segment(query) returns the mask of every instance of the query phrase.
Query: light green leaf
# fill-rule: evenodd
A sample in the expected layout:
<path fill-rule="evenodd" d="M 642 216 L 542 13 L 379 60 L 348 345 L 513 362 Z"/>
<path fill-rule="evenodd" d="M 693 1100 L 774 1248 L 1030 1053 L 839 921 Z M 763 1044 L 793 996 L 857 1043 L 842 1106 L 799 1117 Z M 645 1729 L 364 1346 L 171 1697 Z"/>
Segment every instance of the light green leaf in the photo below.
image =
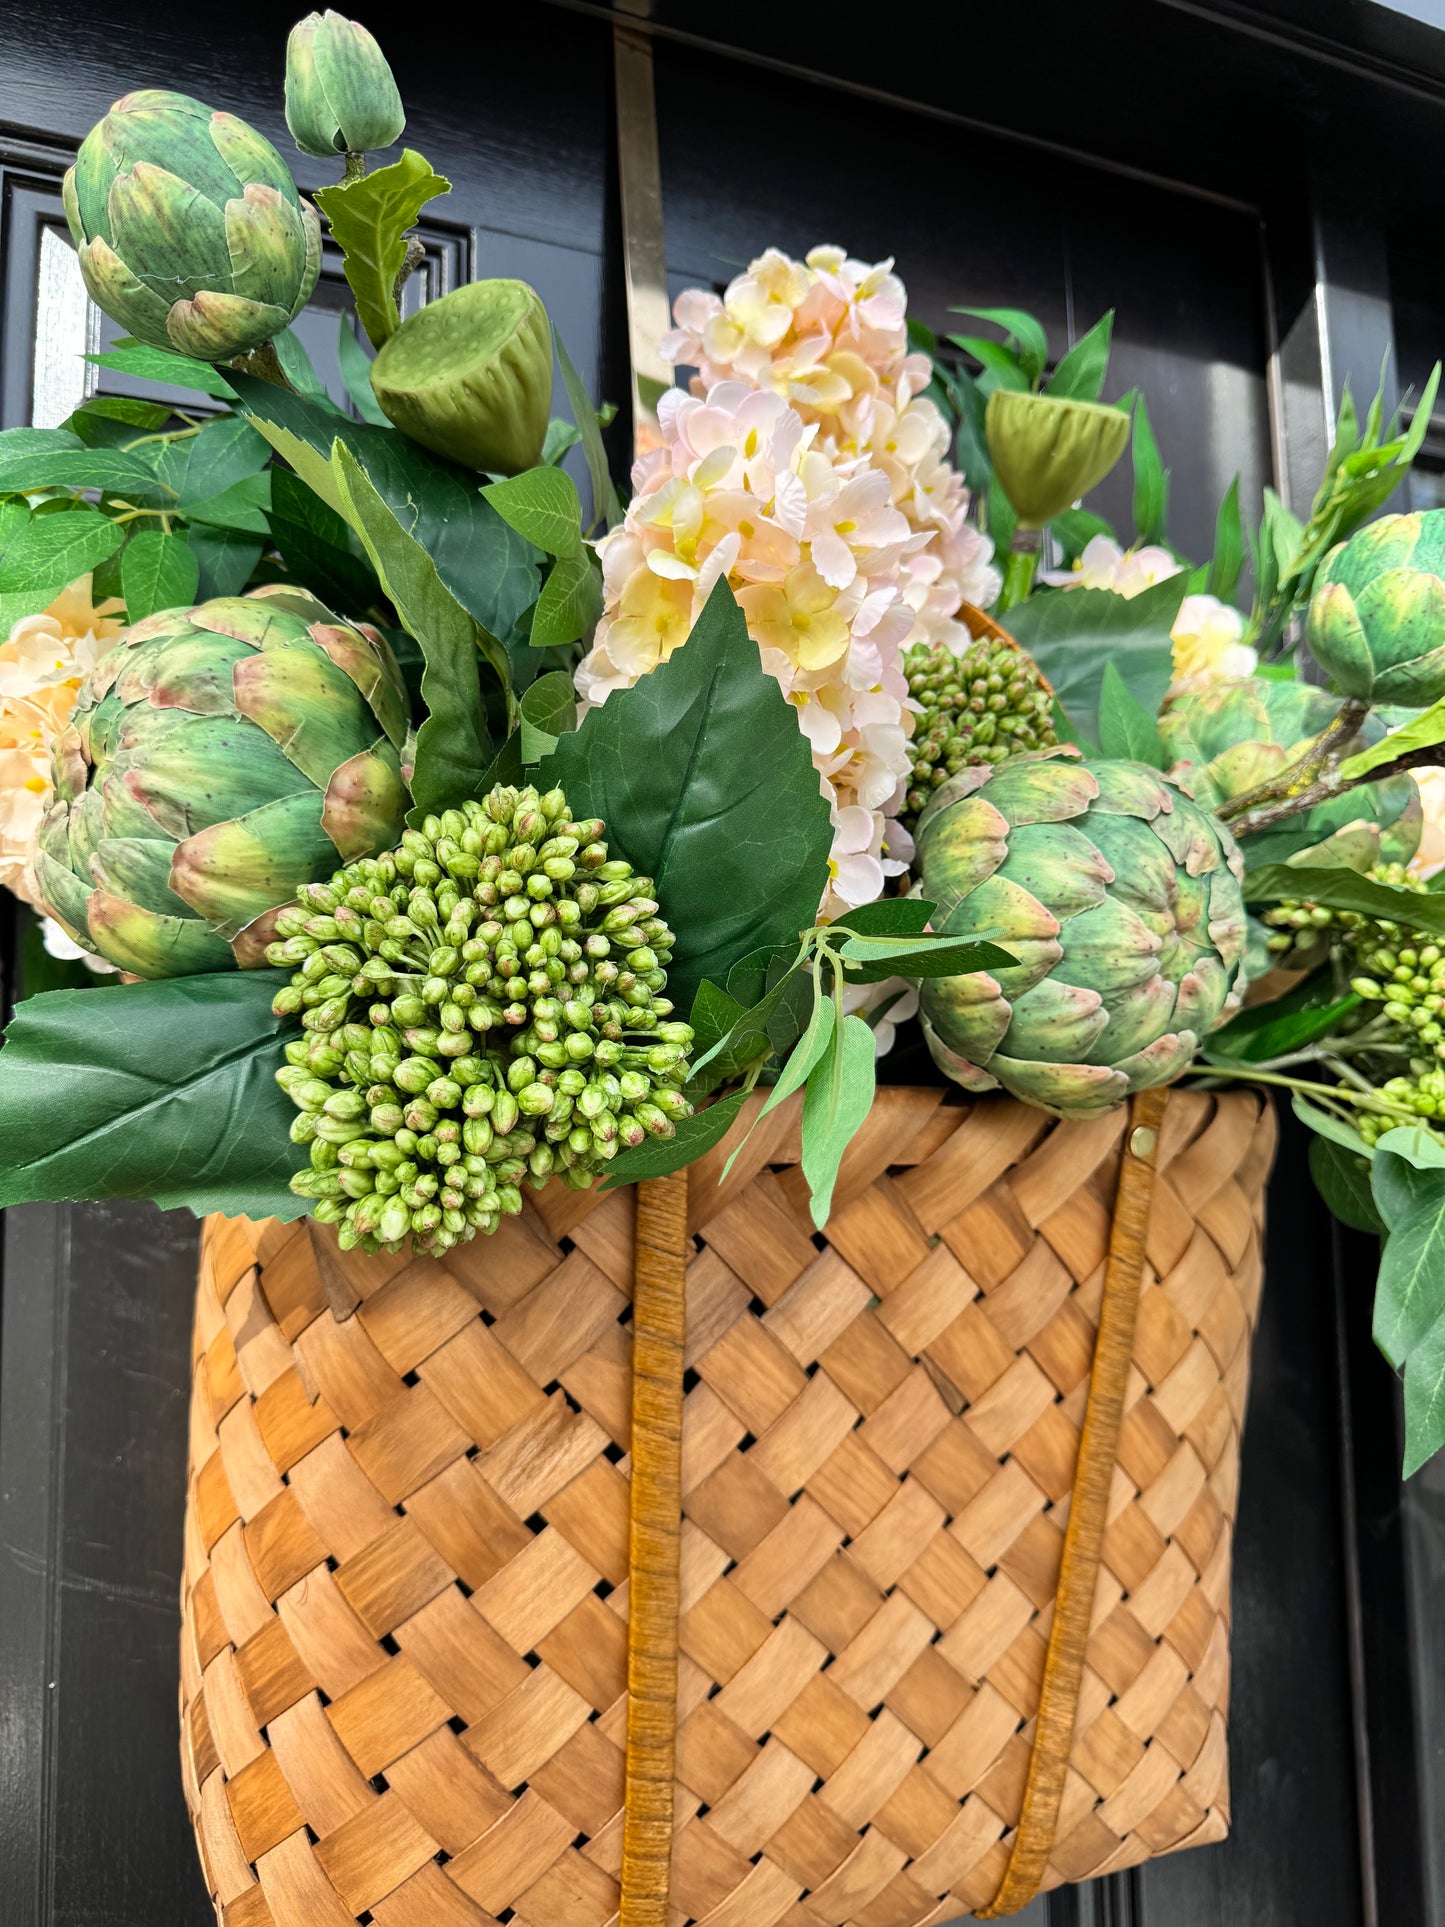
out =
<path fill-rule="evenodd" d="M 670 995 L 686 1009 L 704 975 L 716 979 L 758 945 L 790 942 L 812 925 L 826 883 L 832 824 L 795 711 L 763 666 L 725 578 L 719 582 L 685 644 L 631 689 L 613 691 L 543 763 L 538 787 L 562 786 L 574 811 L 603 818 L 610 844 L 655 884 L 663 915 L 677 935 L 668 977 Z"/>
<path fill-rule="evenodd" d="M 0 435 L 0 495 L 50 488 L 94 489 L 129 495 L 134 502 L 144 504 L 163 500 L 154 466 L 140 457 L 117 450 L 81 448 L 32 455 L 6 451 Z"/>
<path fill-rule="evenodd" d="M 1342 866 L 1328 867 L 1290 863 L 1266 865 L 1246 871 L 1242 891 L 1248 903 L 1304 899 L 1328 908 L 1355 911 L 1367 916 L 1397 921 L 1435 936 L 1445 936 L 1445 896 L 1437 897 L 1387 884 Z M 1248 839 L 1243 847 L 1248 855 Z"/>
<path fill-rule="evenodd" d="M 531 647 L 542 648 L 571 644 L 588 633 L 601 613 L 602 604 L 601 583 L 589 552 L 582 550 L 576 553 L 559 557 L 546 577 L 534 612 L 530 635 Z"/>
<path fill-rule="evenodd" d="M 60 590 L 96 567 L 122 545 L 125 530 L 93 508 L 77 506 L 74 510 L 31 517 L 9 542 L 0 561 L 0 595 L 29 598 L 36 610 L 43 609 Z"/>
<path fill-rule="evenodd" d="M 1032 384 L 1032 378 L 1024 366 L 1019 354 L 1006 346 L 985 337 L 949 335 L 949 341 L 982 364 L 986 376 L 992 378 L 992 385 L 1022 392 L 1027 391 Z"/>
<path fill-rule="evenodd" d="M 573 424 L 562 418 L 554 418 L 549 420 L 544 440 L 541 459 L 544 464 L 553 465 L 560 463 L 568 451 L 582 442 L 581 431 Z"/>
<path fill-rule="evenodd" d="M 181 536 L 156 530 L 145 530 L 131 536 L 121 556 L 121 575 L 128 622 L 135 623 L 160 610 L 193 605 L 199 584 L 199 563 L 186 541 Z"/>
<path fill-rule="evenodd" d="M 1157 770 L 1167 767 L 1168 762 L 1154 715 L 1142 705 L 1129 689 L 1114 662 L 1105 662 L 1100 692 L 1098 725 L 1101 750 L 1105 757 L 1142 762 Z"/>
<path fill-rule="evenodd" d="M 540 466 L 501 482 L 484 486 L 481 493 L 514 530 L 553 557 L 579 555 L 583 541 L 580 498 L 570 476 L 555 467 Z"/>
<path fill-rule="evenodd" d="M 1047 385 L 1047 392 L 1053 398 L 1096 401 L 1100 398 L 1109 355 L 1114 314 L 1112 308 L 1070 348 L 1061 359 Z"/>
<path fill-rule="evenodd" d="M 1373 1321 L 1373 1341 L 1397 1369 L 1445 1310 L 1445 1168 L 1420 1167 L 1377 1144 L 1372 1166 L 1372 1189 L 1375 1206 L 1389 1230 L 1378 1271 Z"/>
<path fill-rule="evenodd" d="M 350 315 L 343 310 L 338 317 L 338 360 L 341 374 L 349 396 L 362 420 L 370 424 L 383 427 L 389 426 L 388 419 L 376 399 L 370 380 L 371 360 L 355 334 Z"/>
<path fill-rule="evenodd" d="M 741 1090 L 678 1122 L 671 1139 L 654 1139 L 632 1150 L 623 1151 L 610 1163 L 602 1189 L 610 1191 L 624 1185 L 666 1175 L 686 1167 L 722 1140 L 735 1122 L 747 1092 Z"/>
<path fill-rule="evenodd" d="M 859 1017 L 850 1014 L 834 1034 L 828 1051 L 806 1081 L 802 1128 L 802 1167 L 811 1189 L 810 1209 L 814 1224 L 822 1231 L 831 1213 L 833 1193 L 842 1157 L 872 1105 L 876 1080 L 873 1030 Z"/>
<path fill-rule="evenodd" d="M 1397 1126 L 1382 1134 L 1376 1141 L 1375 1150 L 1383 1149 L 1403 1159 L 1417 1170 L 1445 1169 L 1445 1145 L 1438 1136 L 1423 1123 Z"/>
<path fill-rule="evenodd" d="M 832 1044 L 835 1032 L 836 1016 L 834 1001 L 815 984 L 815 997 L 811 1019 L 798 1043 L 787 1059 L 769 1096 L 759 1114 L 760 1120 L 803 1086 Z"/>
<path fill-rule="evenodd" d="M 1035 318 L 1024 311 L 1011 308 L 972 309 L 951 307 L 950 312 L 991 322 L 1003 329 L 1017 345 L 1019 363 L 1031 382 L 1037 382 L 1047 364 L 1048 348 L 1045 330 Z"/>
<path fill-rule="evenodd" d="M 194 390 L 218 399 L 233 399 L 236 392 L 222 373 L 210 364 L 134 342 L 106 352 L 86 355 L 85 360 L 126 375 L 168 386 Z"/>
<path fill-rule="evenodd" d="M 1406 1432 L 1403 1475 L 1408 1478 L 1429 1460 L 1445 1443 L 1445 1317 L 1441 1317 L 1411 1353 L 1406 1363 L 1404 1377 L 1404 1411 Z"/>
<path fill-rule="evenodd" d="M 1164 469 L 1143 394 L 1139 394 L 1135 400 L 1133 426 L 1133 457 L 1134 479 L 1133 509 L 1137 539 L 1142 543 L 1163 542 L 1167 523 L 1169 488 L 1169 472 Z"/>
<path fill-rule="evenodd" d="M 529 686 L 521 698 L 520 711 L 521 752 L 524 763 L 534 764 L 553 751 L 561 735 L 577 727 L 576 698 L 571 676 L 560 670 L 548 673 Z"/>
<path fill-rule="evenodd" d="M 1445 741 L 1445 699 L 1435 703 L 1370 747 L 1341 762 L 1337 774 L 1347 782 L 1354 782 L 1405 754 L 1434 747 Z"/>
<path fill-rule="evenodd" d="M 506 680 L 505 654 L 443 586 L 432 559 L 411 534 L 401 527 L 348 447 L 338 439 L 332 457 L 338 490 L 347 506 L 347 518 L 358 531 L 382 585 L 404 625 L 420 646 L 425 662 L 420 692 L 429 712 L 418 734 L 409 823 L 414 826 L 428 813 L 439 812 L 476 793 L 479 778 L 492 753 L 482 704 L 478 668 L 479 649 Z"/>
<path fill-rule="evenodd" d="M 554 324 L 553 339 L 557 359 L 588 467 L 592 490 L 592 516 L 589 529 L 604 519 L 609 530 L 623 518 L 616 490 L 612 482 L 597 412 Z"/>
<path fill-rule="evenodd" d="M 1207 592 L 1225 602 L 1231 601 L 1238 586 L 1245 558 L 1245 544 L 1239 505 L 1239 478 L 1236 474 L 1222 502 L 1216 520 L 1214 551 L 1206 584 Z"/>
<path fill-rule="evenodd" d="M 398 161 L 353 180 L 318 190 L 314 197 L 329 219 L 333 239 L 343 249 L 345 274 L 356 301 L 358 316 L 373 345 L 379 349 L 401 325 L 393 289 L 406 255 L 406 237 L 427 204 L 435 197 L 450 192 L 450 184 L 415 150 L 405 149 Z"/>
<path fill-rule="evenodd" d="M 306 1162 L 306 1151 L 288 1141 L 294 1110 L 275 1082 L 285 1037 L 296 1027 L 271 1016 L 270 1002 L 283 978 L 273 971 L 247 971 L 43 994 L 17 1004 L 0 1057 L 0 1205 L 60 1199 L 151 1198 L 163 1207 L 292 1220 L 305 1214 L 307 1203 L 288 1192 L 287 1179 Z"/>
<path fill-rule="evenodd" d="M 1297 1118 L 1316 1134 L 1343 1149 L 1364 1157 L 1368 1162 L 1373 1160 L 1373 1150 L 1354 1128 L 1308 1100 L 1295 1091 L 1291 1097 L 1291 1106 Z"/>

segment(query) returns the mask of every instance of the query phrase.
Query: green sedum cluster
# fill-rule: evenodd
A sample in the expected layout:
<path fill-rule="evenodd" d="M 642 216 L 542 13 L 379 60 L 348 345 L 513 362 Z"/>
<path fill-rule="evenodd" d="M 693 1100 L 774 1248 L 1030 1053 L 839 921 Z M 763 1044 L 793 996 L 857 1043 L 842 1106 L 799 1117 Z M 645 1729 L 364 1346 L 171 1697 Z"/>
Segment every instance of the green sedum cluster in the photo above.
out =
<path fill-rule="evenodd" d="M 1052 694 L 1030 656 L 1012 644 L 983 637 L 956 654 L 944 643 L 913 645 L 903 660 L 910 694 L 921 706 L 911 744 L 912 773 L 902 815 L 909 828 L 926 806 L 935 790 L 966 766 L 999 764 L 1018 751 L 1050 748 L 1056 744 Z"/>
<path fill-rule="evenodd" d="M 555 1174 L 573 1188 L 587 1188 L 619 1150 L 669 1136 L 692 1108 L 683 1091 L 693 1030 L 672 1017 L 664 986 L 674 936 L 659 915 L 652 882 L 607 852 L 601 819 L 573 820 L 563 793 L 497 786 L 484 798 L 428 818 L 392 852 L 351 863 L 280 916 L 268 961 L 296 972 L 274 1001 L 277 1014 L 299 1014 L 305 1035 L 289 1044 L 278 1080 L 298 1109 L 292 1140 L 310 1145 L 310 1165 L 291 1180 L 320 1220 L 338 1225 L 341 1248 L 444 1250 L 520 1211 L 523 1182 L 539 1189 Z"/>

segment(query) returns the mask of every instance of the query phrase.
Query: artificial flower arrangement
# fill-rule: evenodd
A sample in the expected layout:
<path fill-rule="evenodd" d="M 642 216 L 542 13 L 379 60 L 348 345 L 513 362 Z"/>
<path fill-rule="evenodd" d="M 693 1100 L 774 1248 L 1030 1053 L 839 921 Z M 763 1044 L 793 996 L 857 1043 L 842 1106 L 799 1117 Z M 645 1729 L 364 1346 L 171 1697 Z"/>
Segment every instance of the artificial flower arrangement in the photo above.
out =
<path fill-rule="evenodd" d="M 1141 396 L 1107 404 L 1108 315 L 1052 367 L 1040 324 L 1016 310 L 979 311 L 1003 336 L 952 336 L 953 356 L 909 320 L 899 277 L 822 246 L 801 263 L 769 249 L 725 290 L 683 294 L 663 353 L 693 374 L 660 403 L 661 445 L 638 461 L 626 504 L 613 492 L 597 417 L 534 291 L 515 280 L 470 283 L 401 321 L 399 292 L 421 252 L 410 228 L 445 183 L 416 152 L 369 172 L 364 151 L 396 141 L 405 123 L 386 64 L 365 31 L 329 13 L 298 26 L 288 54 L 287 120 L 304 154 L 344 156 L 344 179 L 318 193 L 374 357 L 341 320 L 348 408 L 326 393 L 289 325 L 316 285 L 321 225 L 271 144 L 236 118 L 164 90 L 127 95 L 86 139 L 64 192 L 88 290 L 132 335 L 98 363 L 197 392 L 200 410 L 96 397 L 60 428 L 0 435 L 4 878 L 112 980 L 24 999 L 0 1058 L 5 1200 L 117 1196 L 335 1225 L 341 1248 L 444 1250 L 522 1210 L 523 1186 L 617 1184 L 678 1169 L 724 1138 L 760 1082 L 771 1107 L 803 1086 L 803 1165 L 821 1226 L 844 1149 L 871 1105 L 877 1053 L 915 1009 L 939 1074 L 1077 1119 L 1184 1074 L 1280 1084 L 1315 1131 L 1319 1185 L 1344 1219 L 1387 1232 L 1376 1333 L 1405 1378 L 1412 1467 L 1445 1439 L 1445 1273 L 1419 1229 L 1445 1212 L 1445 907 L 1414 870 L 1421 797 L 1410 776 L 1445 740 L 1445 517 L 1371 517 L 1413 460 L 1435 383 L 1405 430 L 1344 406 L 1321 488 L 1303 525 L 1267 490 L 1248 619 L 1231 607 L 1246 555 L 1236 486 L 1221 507 L 1213 562 L 1194 569 L 1166 545 L 1168 483 Z M 1079 502 L 1133 443 L 1136 534 L 1127 548 Z M 555 348 L 576 421 L 547 419 Z M 1335 694 L 1297 676 L 1297 628 Z M 592 508 L 559 462 L 580 443 Z"/>

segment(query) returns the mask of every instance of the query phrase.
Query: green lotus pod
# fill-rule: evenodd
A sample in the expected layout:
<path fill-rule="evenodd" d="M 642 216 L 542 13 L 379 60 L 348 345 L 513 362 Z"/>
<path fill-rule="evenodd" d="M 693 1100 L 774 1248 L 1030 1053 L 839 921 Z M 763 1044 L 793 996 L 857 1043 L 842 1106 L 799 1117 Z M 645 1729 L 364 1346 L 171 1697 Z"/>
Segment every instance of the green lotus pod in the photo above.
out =
<path fill-rule="evenodd" d="M 366 28 L 329 9 L 324 14 L 312 12 L 292 28 L 286 48 L 285 109 L 287 124 L 299 151 L 321 159 L 342 152 L 362 153 L 386 148 L 398 140 L 405 127 L 405 114 L 392 71 L 376 40 Z"/>
<path fill-rule="evenodd" d="M 1244 989 L 1245 911 L 1241 892 L 1242 858 L 1228 830 L 1156 771 L 1127 761 L 1077 761 L 1069 750 L 1044 750 L 964 770 L 939 789 L 920 818 L 917 843 L 922 892 L 938 906 L 932 926 L 951 936 L 998 942 L 1016 961 L 1005 969 L 925 981 L 920 992 L 923 1029 L 936 1062 L 946 1075 L 972 1091 L 997 1088 L 1064 1118 L 1088 1118 L 1111 1108 L 1135 1091 L 1173 1080 L 1192 1061 L 1205 1035 L 1237 1009 Z"/>
<path fill-rule="evenodd" d="M 1030 656 L 1009 641 L 981 636 L 956 653 L 944 643 L 914 645 L 905 653 L 904 668 L 910 694 L 920 705 L 909 749 L 912 773 L 901 817 L 910 826 L 937 788 L 967 765 L 998 763 L 1021 751 L 1055 745 L 1052 693 Z"/>
<path fill-rule="evenodd" d="M 989 397 L 985 414 L 985 432 L 993 468 L 1023 529 L 1038 529 L 1070 506 L 1106 476 L 1122 455 L 1130 436 L 1130 416 L 1112 405 L 998 388 Z"/>
<path fill-rule="evenodd" d="M 433 452 L 481 471 L 514 475 L 539 463 L 546 430 L 552 387 L 552 345 L 548 316 L 538 294 L 522 281 L 499 279 L 469 283 L 428 304 L 402 324 L 380 350 L 371 366 L 372 388 L 381 407 L 396 427 Z"/>
<path fill-rule="evenodd" d="M 287 167 L 271 144 L 242 121 L 176 92 L 147 90 L 123 96 L 88 135 L 63 183 L 63 202 L 88 291 L 99 306 L 141 343 L 210 361 L 222 361 L 260 346 L 286 328 L 309 300 L 319 274 L 321 239 L 316 212 L 300 197 Z"/>
<path fill-rule="evenodd" d="M 1426 706 L 1445 697 L 1445 509 L 1385 517 L 1368 525 L 1330 553 L 1320 570 L 1307 616 L 1306 637 L 1310 650 L 1345 696 L 1375 703 Z"/>
<path fill-rule="evenodd" d="M 388 647 L 375 633 L 348 627 L 306 593 L 275 584 L 252 594 L 159 613 L 127 630 L 90 673 L 52 759 L 56 798 L 42 827 L 35 871 L 41 897 L 74 939 L 123 969 L 148 978 L 254 966 L 274 936 L 274 915 L 303 885 L 396 840 L 407 805 L 399 758 L 407 717 L 403 685 Z"/>
<path fill-rule="evenodd" d="M 692 1109 L 685 1093 L 693 1034 L 663 993 L 674 934 L 655 914 L 654 883 L 607 853 L 600 820 L 573 821 L 564 792 L 498 787 L 405 831 L 398 848 L 351 862 L 282 913 L 266 961 L 298 970 L 274 1000 L 276 1015 L 300 1017 L 304 1037 L 287 1045 L 277 1082 L 303 1115 L 290 1139 L 310 1145 L 310 1167 L 292 1180 L 292 1191 L 310 1199 L 338 1198 L 317 1176 L 340 1166 L 337 1222 L 342 1248 L 397 1249 L 409 1235 L 418 1250 L 442 1252 L 522 1210 L 521 1181 L 540 1189 L 554 1174 L 572 1188 L 586 1189 L 623 1146 L 670 1135 Z M 647 920 L 653 964 L 641 972 L 626 941 L 638 920 Z"/>
<path fill-rule="evenodd" d="M 1297 680 L 1254 677 L 1224 679 L 1168 702 L 1159 719 L 1160 737 L 1172 761 L 1168 776 L 1210 811 L 1270 780 L 1296 761 L 1337 715 L 1340 702 L 1318 686 Z M 1418 788 L 1407 773 L 1350 789 L 1250 841 L 1257 861 L 1298 860 L 1339 863 L 1365 872 L 1381 862 L 1406 862 L 1418 846 L 1423 818 Z M 1384 725 L 1374 716 L 1367 719 L 1354 746 L 1371 745 L 1385 733 Z"/>

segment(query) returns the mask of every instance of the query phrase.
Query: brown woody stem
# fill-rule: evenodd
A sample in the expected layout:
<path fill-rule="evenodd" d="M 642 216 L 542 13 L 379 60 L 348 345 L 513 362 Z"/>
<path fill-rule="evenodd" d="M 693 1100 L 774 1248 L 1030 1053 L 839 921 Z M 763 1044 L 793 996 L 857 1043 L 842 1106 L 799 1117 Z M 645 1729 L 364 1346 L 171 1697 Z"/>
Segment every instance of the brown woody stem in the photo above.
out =
<path fill-rule="evenodd" d="M 1237 838 L 1246 837 L 1365 783 L 1375 783 L 1416 768 L 1439 765 L 1441 757 L 1440 745 L 1407 753 L 1357 779 L 1344 779 L 1337 770 L 1319 778 L 1305 789 L 1285 798 L 1261 804 L 1230 820 L 1229 827 Z"/>
<path fill-rule="evenodd" d="M 1299 808 L 1313 806 L 1297 800 L 1313 789 L 1334 753 L 1357 734 L 1369 710 L 1369 704 L 1355 699 L 1347 699 L 1332 722 L 1295 762 L 1265 782 L 1220 804 L 1214 813 L 1237 829 L 1236 834 L 1249 833 L 1236 827 L 1236 819 L 1244 819 L 1257 807 L 1279 802 L 1290 802 L 1292 806 L 1282 811 L 1285 816 L 1297 813 Z"/>
<path fill-rule="evenodd" d="M 399 315 L 402 292 L 408 279 L 422 264 L 425 258 L 425 245 L 414 233 L 407 238 L 404 260 L 393 287 L 393 300 Z"/>

